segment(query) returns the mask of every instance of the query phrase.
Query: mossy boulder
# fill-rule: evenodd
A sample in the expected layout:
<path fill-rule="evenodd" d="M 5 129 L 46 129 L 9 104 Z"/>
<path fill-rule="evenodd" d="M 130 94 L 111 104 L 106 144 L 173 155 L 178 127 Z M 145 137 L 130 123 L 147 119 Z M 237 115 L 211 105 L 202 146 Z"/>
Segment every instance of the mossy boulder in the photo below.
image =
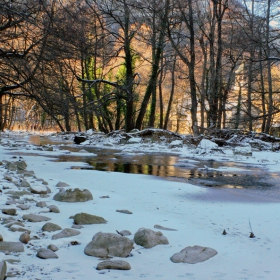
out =
<path fill-rule="evenodd" d="M 91 200 L 93 200 L 93 197 L 90 191 L 86 189 L 82 189 L 74 188 L 76 189 L 72 189 L 62 190 L 55 195 L 53 199 L 57 201 L 66 202 L 83 202 Z"/>
<path fill-rule="evenodd" d="M 85 213 L 79 213 L 74 216 L 74 223 L 77 225 L 97 224 L 102 224 L 108 222 L 105 219 L 99 216 L 89 214 Z"/>

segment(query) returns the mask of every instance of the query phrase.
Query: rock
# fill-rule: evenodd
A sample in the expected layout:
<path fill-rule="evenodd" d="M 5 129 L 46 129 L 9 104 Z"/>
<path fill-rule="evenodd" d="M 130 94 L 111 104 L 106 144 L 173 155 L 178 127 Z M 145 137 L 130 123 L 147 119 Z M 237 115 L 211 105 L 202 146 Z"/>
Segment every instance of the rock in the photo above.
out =
<path fill-rule="evenodd" d="M 8 200 L 6 203 L 6 205 L 13 205 L 17 204 L 15 200 Z"/>
<path fill-rule="evenodd" d="M 7 209 L 2 209 L 2 213 L 8 215 L 12 215 L 12 216 L 16 215 L 17 210 L 14 208 L 5 208 Z"/>
<path fill-rule="evenodd" d="M 7 218 L 5 217 L 6 218 L 2 218 L 2 220 L 1 224 L 6 225 L 8 224 L 16 221 L 14 217 L 10 216 L 7 216 Z"/>
<path fill-rule="evenodd" d="M 84 227 L 82 225 L 78 225 L 74 224 L 70 227 L 76 229 L 81 229 Z"/>
<path fill-rule="evenodd" d="M 57 188 L 62 188 L 67 187 L 70 185 L 64 182 L 58 182 L 56 185 Z"/>
<path fill-rule="evenodd" d="M 79 213 L 74 216 L 74 223 L 77 225 L 95 224 L 103 224 L 108 222 L 103 218 L 98 216 L 97 216 L 85 213 Z"/>
<path fill-rule="evenodd" d="M 48 245 L 47 249 L 52 250 L 54 252 L 58 251 L 59 250 L 57 246 L 53 244 L 49 244 L 51 245 Z"/>
<path fill-rule="evenodd" d="M 194 247 L 189 246 L 185 248 L 178 253 L 176 253 L 171 257 L 171 261 L 175 263 L 181 263 L 179 262 L 185 263 L 194 264 L 205 261 L 214 256 L 218 253 L 217 251 L 211 248 L 207 247 L 203 247 L 195 245 Z"/>
<path fill-rule="evenodd" d="M 0 233 L 0 242 L 2 242 L 4 240 L 2 235 Z"/>
<path fill-rule="evenodd" d="M 129 256 L 130 253 L 133 248 L 133 241 L 126 237 L 121 236 L 117 234 L 111 233 L 105 233 L 99 232 L 93 236 L 92 241 L 88 243 L 84 250 L 84 254 L 91 256 L 104 258 L 105 257 L 112 256 L 121 257 L 125 257 Z"/>
<path fill-rule="evenodd" d="M 77 241 L 72 241 L 71 240 L 70 245 L 74 246 L 82 244 L 81 243 Z"/>
<path fill-rule="evenodd" d="M 31 193 L 36 194 L 47 194 L 48 192 L 47 188 L 45 187 L 47 186 L 42 185 L 40 186 L 30 186 Z"/>
<path fill-rule="evenodd" d="M 131 268 L 130 264 L 128 262 L 121 260 L 107 260 L 109 261 L 104 261 L 99 263 L 96 268 L 98 270 L 108 269 L 121 270 L 130 270 Z"/>
<path fill-rule="evenodd" d="M 141 137 L 133 137 L 129 139 L 128 139 L 127 143 L 130 144 L 134 144 L 141 143 L 143 141 Z"/>
<path fill-rule="evenodd" d="M 6 279 L 7 267 L 6 263 L 5 261 L 1 261 L 0 264 L 0 280 L 2 280 Z"/>
<path fill-rule="evenodd" d="M 22 210 L 27 210 L 31 207 L 27 205 L 19 204 L 21 205 L 17 205 L 17 209 L 18 208 Z"/>
<path fill-rule="evenodd" d="M 39 222 L 52 220 L 48 217 L 47 217 L 40 215 L 30 214 L 26 214 L 25 216 L 24 214 L 22 218 L 25 220 L 28 220 L 30 222 Z"/>
<path fill-rule="evenodd" d="M 17 199 L 16 202 L 16 203 L 20 204 L 24 204 L 25 202 L 25 201 L 21 199 Z"/>
<path fill-rule="evenodd" d="M 20 183 L 20 187 L 25 188 L 31 187 L 30 186 L 29 182 L 25 181 L 27 180 L 22 180 Z"/>
<path fill-rule="evenodd" d="M 47 206 L 46 202 L 42 201 L 39 202 L 38 203 L 37 201 L 36 206 L 42 208 L 47 207 Z"/>
<path fill-rule="evenodd" d="M 234 154 L 236 155 L 251 156 L 252 156 L 252 149 L 250 144 L 248 143 L 244 144 L 243 146 L 239 146 L 234 148 Z"/>
<path fill-rule="evenodd" d="M 8 175 L 4 175 L 4 177 L 3 178 L 8 181 L 11 182 L 13 181 L 12 177 Z"/>
<path fill-rule="evenodd" d="M 24 227 L 24 223 L 18 221 L 12 220 L 14 221 L 9 221 L 5 226 L 5 227 L 10 228 L 11 226 L 15 226 L 16 225 L 17 226 Z"/>
<path fill-rule="evenodd" d="M 131 211 L 127 210 L 116 210 L 116 212 L 118 212 L 126 214 L 133 214 Z"/>
<path fill-rule="evenodd" d="M 22 243 L 20 242 L 7 242 L 3 241 L 1 242 L 0 243 L 0 251 L 3 252 L 24 252 L 24 247 Z"/>
<path fill-rule="evenodd" d="M 30 234 L 31 232 L 31 231 L 25 228 L 20 226 L 12 225 L 13 226 L 9 227 L 9 230 L 13 232 L 26 232 Z"/>
<path fill-rule="evenodd" d="M 5 166 L 5 168 L 9 170 L 10 171 L 16 171 L 17 170 L 17 166 L 16 163 L 12 162 L 7 162 Z"/>
<path fill-rule="evenodd" d="M 162 244 L 169 244 L 168 240 L 167 239 L 160 231 L 156 232 L 152 230 L 148 229 L 142 228 L 135 233 L 134 238 L 134 242 L 139 245 L 143 246 L 145 248 L 151 248 L 157 245 Z"/>
<path fill-rule="evenodd" d="M 54 240 L 62 238 L 66 238 L 74 236 L 79 235 L 81 232 L 75 229 L 67 228 L 65 229 L 64 229 L 59 233 L 56 234 L 52 236 L 53 241 Z"/>
<path fill-rule="evenodd" d="M 120 231 L 117 231 L 118 234 L 122 236 L 127 236 L 131 235 L 131 232 L 128 230 L 121 230 L 123 231 L 118 232 Z"/>
<path fill-rule="evenodd" d="M 86 141 L 87 140 L 86 136 L 78 135 L 76 135 L 73 140 L 74 140 L 74 141 L 75 144 L 79 144 Z"/>
<path fill-rule="evenodd" d="M 27 177 L 31 177 L 35 176 L 35 172 L 33 171 L 28 171 L 26 170 L 19 172 L 19 169 L 18 172 L 20 174 L 22 174 Z"/>
<path fill-rule="evenodd" d="M 40 258 L 45 259 L 58 258 L 58 257 L 53 251 L 49 249 L 42 248 L 37 251 L 37 255 L 36 256 Z"/>
<path fill-rule="evenodd" d="M 91 194 L 89 190 L 85 189 L 84 190 L 76 188 L 77 189 L 71 189 L 63 190 L 59 192 L 55 195 L 53 199 L 57 201 L 66 202 L 83 202 L 91 200 L 93 200 L 92 194 Z"/>
<path fill-rule="evenodd" d="M 198 144 L 197 149 L 196 149 L 199 154 L 206 153 L 212 152 L 210 151 L 218 148 L 218 145 L 215 143 L 207 139 L 202 139 L 200 143 Z"/>
<path fill-rule="evenodd" d="M 18 170 L 25 170 L 27 167 L 27 165 L 25 161 L 21 160 L 19 161 L 18 161 L 15 163 L 17 167 Z"/>
<path fill-rule="evenodd" d="M 54 205 L 51 205 L 46 207 L 49 208 L 50 212 L 56 213 L 60 213 L 60 211 L 58 207 Z"/>
<path fill-rule="evenodd" d="M 4 193 L 10 195 L 17 197 L 20 197 L 26 195 L 32 195 L 32 193 L 28 191 L 22 190 L 24 191 L 8 191 Z"/>
<path fill-rule="evenodd" d="M 169 147 L 170 149 L 175 148 L 179 148 L 183 147 L 183 141 L 181 140 L 176 140 L 172 141 L 169 145 Z"/>
<path fill-rule="evenodd" d="M 154 225 L 154 228 L 162 230 L 171 231 L 178 231 L 175 229 L 169 228 L 158 225 Z"/>
<path fill-rule="evenodd" d="M 52 223 L 49 222 L 47 223 L 44 225 L 43 224 L 42 231 L 54 232 L 53 231 L 61 230 L 62 229 L 59 225 Z"/>
<path fill-rule="evenodd" d="M 25 244 L 27 244 L 30 240 L 30 235 L 27 233 L 23 233 L 23 235 L 22 233 L 19 239 L 20 241 L 21 242 Z"/>

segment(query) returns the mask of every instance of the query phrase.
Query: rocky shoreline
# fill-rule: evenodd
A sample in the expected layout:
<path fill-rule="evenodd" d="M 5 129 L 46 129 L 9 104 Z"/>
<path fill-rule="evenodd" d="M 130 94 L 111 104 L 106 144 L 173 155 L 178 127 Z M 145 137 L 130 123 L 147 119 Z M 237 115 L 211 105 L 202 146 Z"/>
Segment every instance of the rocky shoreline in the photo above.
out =
<path fill-rule="evenodd" d="M 1 219 L 0 252 L 4 253 L 6 257 L 0 264 L 0 280 L 12 277 L 21 277 L 26 272 L 18 270 L 9 270 L 9 263 L 20 262 L 22 252 L 27 251 L 29 256 L 35 256 L 41 259 L 55 259 L 59 258 L 57 252 L 65 247 L 60 248 L 51 242 L 60 238 L 69 240 L 68 246 L 74 246 L 81 244 L 73 238 L 89 228 L 84 228 L 84 225 L 99 224 L 105 224 L 108 222 L 102 217 L 81 212 L 69 217 L 73 222 L 72 227 L 62 229 L 59 224 L 51 222 L 52 220 L 59 221 L 58 215 L 60 214 L 60 209 L 56 203 L 82 203 L 88 201 L 93 200 L 93 196 L 89 190 L 76 188 L 72 190 L 67 183 L 58 182 L 52 190 L 44 179 L 38 178 L 32 170 L 28 170 L 26 162 L 20 157 L 13 157 L 13 161 L 8 161 L 4 160 L 0 162 L 1 206 L 2 215 Z M 101 260 L 96 267 L 97 270 L 108 269 L 127 270 L 131 269 L 129 262 L 115 258 L 125 258 L 133 256 L 134 244 L 141 246 L 146 249 L 154 247 L 160 244 L 169 244 L 167 238 L 163 235 L 161 231 L 155 231 L 150 229 L 140 228 L 133 236 L 129 230 L 116 231 L 118 233 L 107 233 L 99 232 L 94 235 L 84 249 L 84 254 L 98 258 Z M 176 262 L 195 263 L 204 261 L 216 255 L 218 251 L 205 247 L 195 246 L 185 248 L 180 252 L 174 254 L 171 258 L 171 262 Z M 13 232 L 13 236 L 18 236 L 18 241 L 12 241 L 2 236 L 9 236 L 8 232 Z M 155 224 L 155 228 L 168 231 L 175 231 L 175 229 L 167 228 Z M 122 214 L 134 214 L 126 209 L 115 210 Z M 40 240 L 44 241 L 42 246 L 38 245 Z M 42 268 L 45 262 L 42 260 Z M 53 201 L 50 205 L 49 201 Z"/>

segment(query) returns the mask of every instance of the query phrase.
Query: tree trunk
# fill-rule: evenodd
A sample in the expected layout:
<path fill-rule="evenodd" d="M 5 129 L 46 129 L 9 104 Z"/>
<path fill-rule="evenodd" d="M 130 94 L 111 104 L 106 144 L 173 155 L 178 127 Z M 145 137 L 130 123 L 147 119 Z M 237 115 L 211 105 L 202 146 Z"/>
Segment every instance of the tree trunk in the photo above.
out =
<path fill-rule="evenodd" d="M 268 115 L 266 127 L 265 129 L 265 133 L 269 133 L 272 123 L 273 103 L 273 96 L 272 77 L 271 71 L 270 48 L 270 44 L 269 46 L 270 40 L 269 42 L 270 36 L 270 16 L 271 0 L 268 0 L 267 6 L 266 23 L 266 52 L 268 60 L 267 63 L 268 86 Z"/>
<path fill-rule="evenodd" d="M 164 126 L 164 127 L 162 128 L 167 129 L 168 125 L 169 118 L 170 116 L 171 108 L 173 101 L 175 85 L 175 77 L 176 59 L 176 54 L 173 61 L 173 64 L 171 72 L 171 87 L 169 100 L 167 109 L 165 117 Z"/>
<path fill-rule="evenodd" d="M 159 66 L 164 47 L 164 41 L 167 21 L 169 9 L 169 0 L 166 0 L 165 4 L 165 8 L 164 15 L 161 19 L 160 29 L 159 34 L 158 42 L 153 44 L 152 49 L 153 47 L 152 54 L 153 52 L 152 59 L 152 65 L 151 74 L 146 90 L 141 106 L 136 122 L 136 128 L 141 129 L 143 121 L 146 111 L 151 95 L 152 95 L 152 99 L 150 116 L 149 125 L 152 126 L 154 125 L 155 112 L 156 102 L 156 88 L 158 76 Z M 152 38 L 156 38 L 156 33 L 154 33 Z M 154 29 L 153 32 L 157 32 Z"/>

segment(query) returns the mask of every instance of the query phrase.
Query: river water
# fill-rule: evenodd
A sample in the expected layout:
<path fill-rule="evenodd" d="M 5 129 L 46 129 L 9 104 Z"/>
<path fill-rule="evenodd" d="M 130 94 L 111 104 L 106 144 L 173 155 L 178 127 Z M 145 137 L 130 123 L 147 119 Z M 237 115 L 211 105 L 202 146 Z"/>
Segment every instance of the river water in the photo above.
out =
<path fill-rule="evenodd" d="M 67 150 L 73 152 L 78 152 L 82 149 L 95 154 L 91 156 L 74 155 L 73 153 L 56 157 L 51 160 L 63 162 L 83 162 L 87 164 L 83 166 L 73 164 L 72 169 L 83 169 L 116 172 L 151 175 L 163 178 L 169 180 L 185 182 L 205 187 L 219 189 L 223 188 L 232 189 L 252 189 L 260 191 L 279 192 L 280 174 L 268 172 L 262 166 L 245 164 L 228 161 L 202 160 L 187 158 L 183 158 L 173 154 L 160 154 L 154 153 L 142 154 L 134 154 L 130 155 L 122 153 L 118 150 L 104 149 L 75 145 L 71 140 L 63 140 L 59 141 L 46 137 L 42 137 L 32 134 L 29 138 L 29 143 L 36 145 L 54 145 L 67 144 L 60 146 L 60 149 Z M 222 167 L 230 167 L 238 170 L 238 172 L 234 171 L 224 171 L 210 170 Z"/>

